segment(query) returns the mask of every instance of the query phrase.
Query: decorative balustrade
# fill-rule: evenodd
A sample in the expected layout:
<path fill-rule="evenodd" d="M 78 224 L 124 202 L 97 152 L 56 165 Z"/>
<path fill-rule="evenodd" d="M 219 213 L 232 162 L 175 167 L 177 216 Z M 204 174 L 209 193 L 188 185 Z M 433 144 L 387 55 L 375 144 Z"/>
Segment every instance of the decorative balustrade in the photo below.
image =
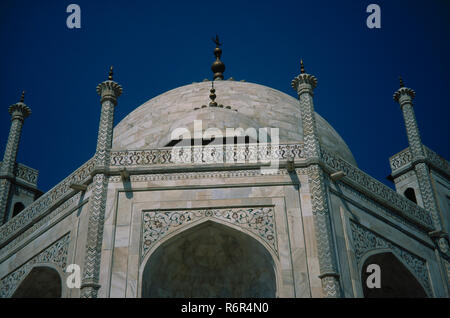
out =
<path fill-rule="evenodd" d="M 0 227 L 0 245 L 20 231 L 30 226 L 64 198 L 71 192 L 75 192 L 69 187 L 73 183 L 84 183 L 90 178 L 90 174 L 94 167 L 93 160 L 91 159 L 84 164 L 58 184 L 31 204 L 24 209 L 23 211 Z"/>
<path fill-rule="evenodd" d="M 334 170 L 342 171 L 346 174 L 346 178 L 352 181 L 353 184 L 362 188 L 367 196 L 371 197 L 380 202 L 386 204 L 391 207 L 402 216 L 420 225 L 428 230 L 432 230 L 433 228 L 431 217 L 427 211 L 399 194 L 379 181 L 363 172 L 354 166 L 327 151 L 322 149 L 322 160 L 326 165 Z"/>
<path fill-rule="evenodd" d="M 430 149 L 428 147 L 424 146 L 426 157 L 427 162 L 433 167 L 438 169 L 444 172 L 450 176 L 450 165 L 448 161 Z M 390 164 L 392 172 L 394 173 L 400 169 L 411 163 L 412 159 L 412 155 L 408 147 L 402 151 L 398 153 L 390 158 Z"/>
<path fill-rule="evenodd" d="M 285 160 L 289 158 L 296 159 L 303 158 L 303 144 L 284 144 L 278 145 L 270 144 L 215 145 L 199 146 L 191 146 L 153 149 L 149 150 L 123 151 L 113 151 L 111 154 L 111 167 L 124 166 L 145 166 L 171 164 L 203 164 L 226 163 L 262 163 L 277 160 Z"/>
<path fill-rule="evenodd" d="M 38 170 L 28 167 L 22 164 L 17 164 L 15 168 L 15 173 L 16 178 L 18 178 L 28 183 L 33 185 L 37 185 L 38 174 Z"/>
<path fill-rule="evenodd" d="M 450 176 L 450 165 L 448 161 L 424 145 L 426 153 L 428 162 L 433 166 L 443 171 L 449 176 Z"/>
<path fill-rule="evenodd" d="M 390 158 L 390 164 L 392 172 L 393 172 L 401 168 L 411 162 L 412 158 L 412 155 L 408 147 L 402 151 L 398 153 Z"/>
<path fill-rule="evenodd" d="M 37 184 L 38 174 L 38 170 L 29 167 L 20 163 L 15 165 L 14 172 L 15 176 L 21 181 L 28 183 L 35 186 Z M 0 164 L 0 168 L 1 170 L 2 163 L 1 161 Z"/>

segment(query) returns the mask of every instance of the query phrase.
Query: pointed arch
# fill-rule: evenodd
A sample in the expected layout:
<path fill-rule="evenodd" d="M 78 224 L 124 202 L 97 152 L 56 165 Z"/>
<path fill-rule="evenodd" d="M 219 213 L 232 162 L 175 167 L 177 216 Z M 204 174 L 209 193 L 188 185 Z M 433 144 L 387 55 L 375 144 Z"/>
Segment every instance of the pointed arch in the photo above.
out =
<path fill-rule="evenodd" d="M 415 190 L 413 188 L 409 187 L 404 191 L 404 196 L 411 201 L 417 204 L 417 200 Z"/>
<path fill-rule="evenodd" d="M 141 297 L 276 297 L 280 282 L 278 271 L 277 257 L 265 243 L 254 234 L 243 229 L 215 219 L 205 219 L 182 229 L 165 238 L 151 249 L 140 265 L 138 289 Z"/>
<path fill-rule="evenodd" d="M 369 251 L 365 253 L 360 262 L 360 272 L 363 294 L 364 298 L 426 298 L 431 296 L 415 272 L 391 249 L 386 248 Z M 376 264 L 380 266 L 381 274 L 381 288 L 368 288 L 366 282 L 369 275 L 366 270 L 369 264 Z"/>
<path fill-rule="evenodd" d="M 20 283 L 18 284 L 11 297 L 14 298 L 61 298 L 63 293 L 63 284 L 62 277 L 59 272 L 53 267 L 46 264 L 35 264 L 22 279 Z"/>
<path fill-rule="evenodd" d="M 14 204 L 13 211 L 11 218 L 16 216 L 17 215 L 23 210 L 24 210 L 25 206 L 22 202 L 17 202 Z"/>

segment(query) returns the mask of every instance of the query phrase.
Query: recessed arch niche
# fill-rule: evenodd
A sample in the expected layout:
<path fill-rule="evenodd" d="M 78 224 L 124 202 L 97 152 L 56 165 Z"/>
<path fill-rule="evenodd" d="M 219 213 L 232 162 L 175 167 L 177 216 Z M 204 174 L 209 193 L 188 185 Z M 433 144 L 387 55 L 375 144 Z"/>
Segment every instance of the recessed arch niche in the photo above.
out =
<path fill-rule="evenodd" d="M 272 256 L 264 246 L 251 236 L 242 232 L 221 224 L 212 221 L 208 221 L 181 232 L 158 247 L 150 256 L 143 267 L 141 296 L 145 298 L 172 297 L 231 297 L 235 298 L 246 297 L 253 298 L 276 297 L 276 287 L 275 266 Z"/>
<path fill-rule="evenodd" d="M 44 266 L 35 266 L 22 281 L 13 294 L 11 298 L 60 298 L 62 291 L 62 284 L 60 274 L 54 269 L 50 267 Z"/>
<path fill-rule="evenodd" d="M 416 278 L 404 264 L 391 252 L 382 252 L 370 256 L 365 260 L 362 268 L 361 279 L 363 290 L 364 298 L 424 298 L 428 297 L 425 290 Z M 380 266 L 381 274 L 381 288 L 368 288 L 367 283 L 367 279 L 371 272 L 367 273 L 367 267 L 371 264 L 376 264 Z"/>

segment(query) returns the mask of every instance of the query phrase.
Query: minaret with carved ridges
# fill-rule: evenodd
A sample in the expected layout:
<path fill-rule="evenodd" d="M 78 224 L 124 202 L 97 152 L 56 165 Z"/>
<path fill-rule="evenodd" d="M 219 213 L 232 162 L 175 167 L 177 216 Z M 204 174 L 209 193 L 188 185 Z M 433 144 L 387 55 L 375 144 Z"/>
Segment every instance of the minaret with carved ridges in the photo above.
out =
<path fill-rule="evenodd" d="M 399 103 L 403 114 L 406 129 L 410 152 L 412 157 L 412 164 L 416 173 L 424 207 L 430 213 L 435 230 L 432 235 L 437 237 L 438 244 L 441 251 L 447 254 L 449 253 L 449 244 L 447 235 L 443 232 L 443 228 L 436 197 L 432 185 L 429 168 L 425 162 L 426 160 L 426 153 L 423 145 L 421 139 L 413 107 L 413 100 L 415 96 L 415 91 L 409 88 L 405 87 L 402 79 L 400 76 L 400 87 L 394 94 L 394 100 Z"/>
<path fill-rule="evenodd" d="M 99 282 L 101 251 L 103 236 L 104 219 L 107 193 L 108 181 L 107 172 L 109 165 L 113 134 L 114 114 L 114 109 L 117 104 L 117 98 L 122 94 L 122 87 L 113 80 L 113 70 L 111 66 L 108 80 L 97 85 L 97 92 L 101 97 L 101 112 L 96 151 L 94 158 L 94 166 L 92 188 L 92 193 L 89 200 L 89 214 L 87 241 L 86 245 L 84 269 L 81 287 L 81 298 L 96 298 L 100 287 Z"/>
<path fill-rule="evenodd" d="M 313 100 L 313 91 L 317 84 L 317 79 L 312 75 L 305 73 L 303 62 L 301 60 L 301 74 L 296 77 L 292 82 L 292 86 L 298 94 L 302 121 L 305 155 L 310 164 L 308 168 L 308 176 L 311 194 L 312 209 L 314 220 L 320 271 L 320 277 L 322 284 L 322 289 L 325 296 L 330 298 L 341 297 L 341 291 L 333 238 L 332 236 L 330 214 L 328 203 L 324 177 L 324 172 L 318 163 L 320 159 L 321 150 L 315 115 Z"/>
<path fill-rule="evenodd" d="M 22 128 L 25 118 L 31 114 L 31 110 L 24 102 L 24 96 L 25 92 L 23 92 L 19 102 L 10 106 L 9 108 L 9 112 L 11 116 L 11 125 L 6 147 L 0 172 L 0 224 L 2 224 L 6 221 L 5 217 L 8 206 L 9 193 L 11 188 L 11 180 L 14 179 L 14 171 Z"/>

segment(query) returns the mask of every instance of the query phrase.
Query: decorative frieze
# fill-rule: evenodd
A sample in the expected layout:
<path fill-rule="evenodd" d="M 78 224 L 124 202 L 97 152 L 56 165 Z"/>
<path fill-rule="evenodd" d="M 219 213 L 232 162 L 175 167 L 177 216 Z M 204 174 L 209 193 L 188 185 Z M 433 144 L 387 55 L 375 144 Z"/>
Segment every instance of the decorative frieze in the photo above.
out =
<path fill-rule="evenodd" d="M 277 241 L 275 228 L 274 211 L 274 207 L 242 207 L 238 208 L 218 208 L 196 209 L 188 209 L 173 211 L 166 211 L 162 210 L 154 211 L 144 211 L 142 214 L 142 220 L 143 227 L 141 243 L 141 260 L 143 259 L 152 246 L 164 237 L 188 224 L 205 218 L 216 219 L 244 228 L 260 237 L 263 240 L 277 253 Z"/>
<path fill-rule="evenodd" d="M 340 158 L 323 149 L 322 150 L 321 158 L 325 165 L 334 170 L 342 171 L 346 174 L 346 178 L 350 180 L 368 195 L 375 199 L 391 206 L 402 216 L 407 218 L 419 224 L 429 230 L 433 230 L 433 224 L 429 213 L 425 210 L 372 177 Z"/>
<path fill-rule="evenodd" d="M 63 214 L 71 209 L 74 209 L 80 202 L 81 197 L 81 193 L 77 193 L 77 194 L 73 196 L 56 209 L 35 223 L 25 231 L 11 241 L 0 250 L 0 261 L 21 243 L 26 239 L 36 233 L 37 230 L 53 221 L 58 220 L 61 216 Z"/>
<path fill-rule="evenodd" d="M 350 220 L 350 225 L 354 248 L 355 257 L 358 265 L 360 265 L 362 257 L 369 251 L 380 249 L 389 249 L 399 258 L 400 258 L 415 275 L 425 289 L 429 296 L 433 296 L 427 265 L 425 260 L 411 253 L 405 249 L 397 245 L 357 223 Z"/>
<path fill-rule="evenodd" d="M 133 182 L 164 181 L 177 180 L 196 179 L 219 178 L 231 178 L 254 177 L 272 175 L 288 175 L 287 171 L 284 169 L 274 170 L 267 172 L 262 173 L 260 169 L 256 169 L 252 170 L 235 170 L 213 171 L 209 171 L 174 173 L 145 174 L 135 175 L 130 175 L 130 181 Z M 123 182 L 121 176 L 111 176 L 109 179 L 110 182 L 119 183 Z"/>
<path fill-rule="evenodd" d="M 3 298 L 11 297 L 21 281 L 31 270 L 35 264 L 52 264 L 64 271 L 67 265 L 68 248 L 70 241 L 70 233 L 68 233 L 50 246 L 35 256 L 15 270 L 0 280 L 0 297 Z"/>
<path fill-rule="evenodd" d="M 425 152 L 426 158 L 426 162 L 432 167 L 436 168 L 450 176 L 450 165 L 448 161 L 444 158 L 439 155 L 429 148 L 423 145 Z M 402 151 L 397 154 L 393 156 L 389 159 L 392 172 L 394 173 L 398 170 L 406 166 L 411 163 L 413 159 L 409 147 Z"/>
<path fill-rule="evenodd" d="M 303 144 L 267 144 L 247 144 L 227 145 L 205 146 L 193 146 L 166 148 L 161 148 L 148 150 L 128 151 L 111 151 L 111 167 L 124 166 L 146 166 L 170 164 L 203 164 L 226 163 L 252 163 L 272 161 L 274 160 L 299 159 L 303 158 Z"/>
<path fill-rule="evenodd" d="M 91 159 L 49 191 L 28 206 L 19 214 L 0 227 L 0 245 L 4 243 L 7 239 L 25 227 L 36 221 L 36 219 L 41 217 L 47 213 L 54 205 L 60 202 L 60 200 L 73 191 L 69 186 L 73 183 L 85 183 L 91 176 L 90 174 L 93 169 L 93 160 Z"/>
<path fill-rule="evenodd" d="M 339 186 L 339 191 L 332 188 L 329 190 L 341 198 L 343 194 L 346 200 L 354 201 L 353 205 L 354 204 L 358 205 L 358 203 L 364 208 L 381 215 L 389 220 L 392 219 L 399 223 L 403 224 L 409 228 L 414 231 L 419 231 L 424 233 L 424 229 L 418 226 L 416 222 L 411 222 L 407 219 L 403 217 L 393 210 L 388 208 L 360 192 L 342 182 Z"/>
<path fill-rule="evenodd" d="M 399 169 L 408 164 L 412 161 L 412 155 L 408 147 L 402 151 L 398 153 L 390 158 L 390 164 L 392 172 L 393 172 Z"/>
<path fill-rule="evenodd" d="M 38 170 L 29 167 L 19 163 L 16 163 L 14 169 L 14 176 L 20 180 L 30 184 L 35 185 L 37 184 L 38 174 Z M 2 163 L 0 160 L 0 172 L 2 168 Z"/>
<path fill-rule="evenodd" d="M 14 173 L 15 177 L 33 185 L 37 185 L 38 174 L 38 170 L 33 169 L 22 164 L 16 164 L 15 171 Z"/>

